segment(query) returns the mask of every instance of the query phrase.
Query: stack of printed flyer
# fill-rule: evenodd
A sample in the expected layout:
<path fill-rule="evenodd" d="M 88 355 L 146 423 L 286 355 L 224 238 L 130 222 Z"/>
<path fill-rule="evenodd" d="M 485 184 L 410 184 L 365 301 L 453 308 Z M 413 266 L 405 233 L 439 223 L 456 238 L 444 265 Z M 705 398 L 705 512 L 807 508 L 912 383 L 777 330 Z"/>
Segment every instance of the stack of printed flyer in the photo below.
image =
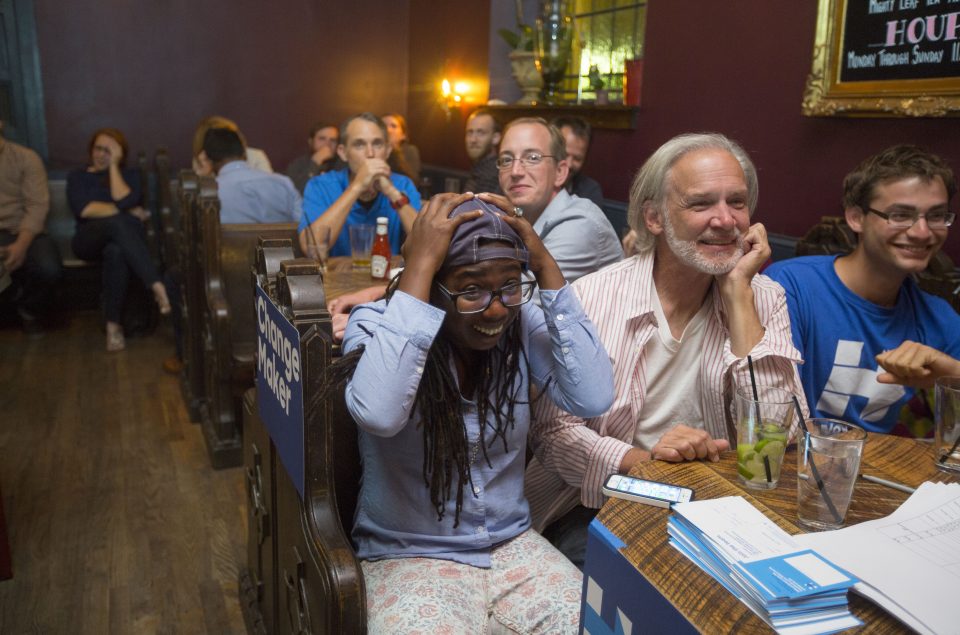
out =
<path fill-rule="evenodd" d="M 863 624 L 848 610 L 847 591 L 859 580 L 811 550 L 803 547 L 742 497 L 726 497 L 676 504 L 667 524 L 671 544 L 731 592 L 778 633 L 792 635 L 832 633 Z"/>

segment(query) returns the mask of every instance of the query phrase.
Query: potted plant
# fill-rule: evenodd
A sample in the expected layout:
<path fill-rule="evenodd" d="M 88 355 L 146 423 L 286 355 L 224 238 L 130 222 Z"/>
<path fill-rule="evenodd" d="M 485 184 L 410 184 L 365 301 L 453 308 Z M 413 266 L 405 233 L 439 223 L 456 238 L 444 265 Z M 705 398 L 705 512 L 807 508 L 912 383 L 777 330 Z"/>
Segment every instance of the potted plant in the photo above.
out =
<path fill-rule="evenodd" d="M 513 75 L 523 93 L 521 99 L 516 103 L 530 105 L 537 103 L 543 83 L 542 78 L 536 67 L 535 60 L 536 56 L 533 50 L 534 40 L 532 27 L 524 22 L 522 4 L 522 0 L 515 0 L 516 18 L 516 31 L 505 28 L 498 29 L 498 33 L 512 49 L 509 55 Z"/>
<path fill-rule="evenodd" d="M 595 103 L 598 105 L 605 105 L 609 103 L 609 97 L 608 92 L 605 88 L 605 83 L 601 76 L 597 65 L 595 64 L 590 66 L 587 76 L 591 90 L 595 93 L 596 99 Z"/>

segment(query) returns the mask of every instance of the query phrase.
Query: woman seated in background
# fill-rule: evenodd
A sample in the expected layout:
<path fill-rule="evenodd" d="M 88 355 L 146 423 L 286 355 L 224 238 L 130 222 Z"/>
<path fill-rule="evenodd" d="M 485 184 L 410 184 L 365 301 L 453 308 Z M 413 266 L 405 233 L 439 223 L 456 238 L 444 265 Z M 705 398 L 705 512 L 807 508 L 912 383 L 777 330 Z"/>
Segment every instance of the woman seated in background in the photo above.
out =
<path fill-rule="evenodd" d="M 357 307 L 350 316 L 344 339 L 345 356 L 334 366 L 340 376 L 351 376 L 344 392 L 347 406 L 360 429 L 359 443 L 363 472 L 353 534 L 365 578 L 369 632 L 467 632 L 575 633 L 578 627 L 581 573 L 531 527 L 529 508 L 523 492 L 531 388 L 579 416 L 595 416 L 607 410 L 614 396 L 610 361 L 573 291 L 530 224 L 522 218 L 509 217 L 473 195 L 440 194 L 420 211 L 403 249 L 406 267 L 381 301 Z M 536 277 L 543 308 L 529 302 L 536 288 L 521 277 L 528 268 Z"/>
<path fill-rule="evenodd" d="M 90 165 L 70 172 L 67 179 L 67 193 L 69 204 L 77 220 L 77 228 L 71 244 L 74 252 L 80 259 L 103 262 L 103 286 L 106 326 L 106 347 L 108 351 L 119 351 L 126 347 L 120 322 L 125 294 L 131 271 L 152 293 L 161 313 L 170 313 L 170 302 L 148 249 L 139 206 L 142 192 L 139 174 L 135 170 L 123 168 L 129 147 L 121 131 L 105 127 L 94 133 L 89 144 Z"/>
<path fill-rule="evenodd" d="M 388 163 L 392 171 L 407 175 L 413 181 L 415 186 L 419 188 L 421 165 L 419 149 L 408 141 L 407 123 L 404 117 L 397 113 L 382 115 L 381 118 L 386 126 L 392 150 L 388 159 Z"/>
<path fill-rule="evenodd" d="M 213 169 L 212 162 L 207 158 L 203 148 L 204 139 L 208 130 L 212 128 L 223 128 L 236 132 L 245 147 L 247 164 L 256 169 L 269 173 L 273 172 L 269 159 L 264 151 L 256 148 L 249 147 L 246 138 L 240 130 L 236 123 L 225 117 L 215 115 L 203 119 L 198 125 L 195 131 L 192 144 L 193 156 L 193 170 L 199 176 L 213 175 Z"/>

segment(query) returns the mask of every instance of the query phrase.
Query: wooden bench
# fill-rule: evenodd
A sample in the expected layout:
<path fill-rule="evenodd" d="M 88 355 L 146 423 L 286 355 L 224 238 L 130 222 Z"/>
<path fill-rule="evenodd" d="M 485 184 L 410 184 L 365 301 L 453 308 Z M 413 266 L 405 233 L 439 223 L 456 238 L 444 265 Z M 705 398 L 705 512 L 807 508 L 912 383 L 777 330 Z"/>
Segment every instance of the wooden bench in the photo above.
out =
<path fill-rule="evenodd" d="M 242 394 L 253 384 L 256 337 L 254 302 L 253 268 L 259 238 L 289 239 L 292 245 L 297 242 L 297 225 L 292 223 L 276 224 L 220 224 L 220 207 L 215 178 L 204 177 L 200 179 L 198 200 L 201 235 L 197 255 L 201 268 L 205 301 L 202 307 L 202 322 L 204 380 L 207 396 L 202 412 L 202 425 L 212 463 L 216 468 L 236 466 L 242 464 L 241 430 Z"/>
<path fill-rule="evenodd" d="M 180 278 L 181 323 L 183 342 L 183 370 L 181 374 L 181 389 L 191 422 L 201 422 L 202 410 L 207 398 L 207 388 L 205 383 L 203 355 L 203 316 L 204 294 L 202 270 L 197 250 L 201 239 L 198 202 L 199 179 L 191 170 L 181 170 L 178 179 L 178 208 L 180 212 L 179 240 L 175 242 L 176 256 L 170 259 L 176 264 Z"/>
<path fill-rule="evenodd" d="M 284 262 L 274 298 L 287 298 L 280 303 L 301 335 L 301 353 L 304 393 L 304 414 L 305 500 L 301 500 L 291 478 L 281 464 L 255 402 L 255 390 L 246 393 L 244 403 L 244 451 L 248 498 L 248 560 L 240 575 L 241 604 L 249 633 L 366 633 L 365 591 L 361 569 L 349 537 L 357 500 L 361 473 L 356 425 L 347 412 L 341 394 L 328 400 L 318 397 L 335 350 L 331 338 L 329 316 L 324 309 L 325 297 L 315 275 L 289 275 L 302 261 Z"/>
<path fill-rule="evenodd" d="M 98 309 L 101 287 L 101 263 L 82 260 L 73 253 L 71 243 L 76 230 L 76 220 L 68 203 L 66 175 L 61 172 L 52 175 L 48 182 L 50 205 L 45 228 L 59 250 L 64 268 L 64 278 L 59 288 L 58 300 L 59 306 L 82 309 Z M 132 278 L 128 290 L 122 321 L 126 335 L 132 337 L 151 333 L 156 327 L 158 319 L 152 295 L 137 279 Z M 144 189 L 143 205 L 148 205 L 152 197 L 148 192 L 149 184 L 155 180 L 148 169 L 145 153 L 139 153 L 137 161 L 137 166 Z M 160 263 L 158 241 L 152 217 L 144 223 L 148 248 L 155 263 Z"/>
<path fill-rule="evenodd" d="M 172 177 L 169 156 L 165 149 L 161 148 L 156 152 L 154 160 L 154 167 L 156 175 L 156 184 L 155 207 L 159 232 L 158 242 L 161 259 L 167 269 L 179 267 L 179 243 L 182 237 L 179 206 L 180 198 L 179 180 Z"/>

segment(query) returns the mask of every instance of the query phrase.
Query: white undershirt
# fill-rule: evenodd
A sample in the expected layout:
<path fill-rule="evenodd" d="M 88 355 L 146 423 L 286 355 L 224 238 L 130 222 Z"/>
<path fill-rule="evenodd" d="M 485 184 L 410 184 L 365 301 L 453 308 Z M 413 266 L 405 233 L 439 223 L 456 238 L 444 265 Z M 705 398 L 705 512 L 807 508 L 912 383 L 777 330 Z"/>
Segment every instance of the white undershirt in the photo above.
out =
<path fill-rule="evenodd" d="M 706 322 L 712 305 L 710 293 L 701 307 L 686 326 L 680 340 L 674 339 L 654 285 L 651 279 L 653 308 L 659 330 L 645 344 L 646 373 L 645 378 L 646 388 L 643 408 L 639 413 L 633 441 L 635 446 L 650 451 L 665 433 L 680 423 L 697 428 L 703 428 L 698 380 L 700 369 Z"/>

